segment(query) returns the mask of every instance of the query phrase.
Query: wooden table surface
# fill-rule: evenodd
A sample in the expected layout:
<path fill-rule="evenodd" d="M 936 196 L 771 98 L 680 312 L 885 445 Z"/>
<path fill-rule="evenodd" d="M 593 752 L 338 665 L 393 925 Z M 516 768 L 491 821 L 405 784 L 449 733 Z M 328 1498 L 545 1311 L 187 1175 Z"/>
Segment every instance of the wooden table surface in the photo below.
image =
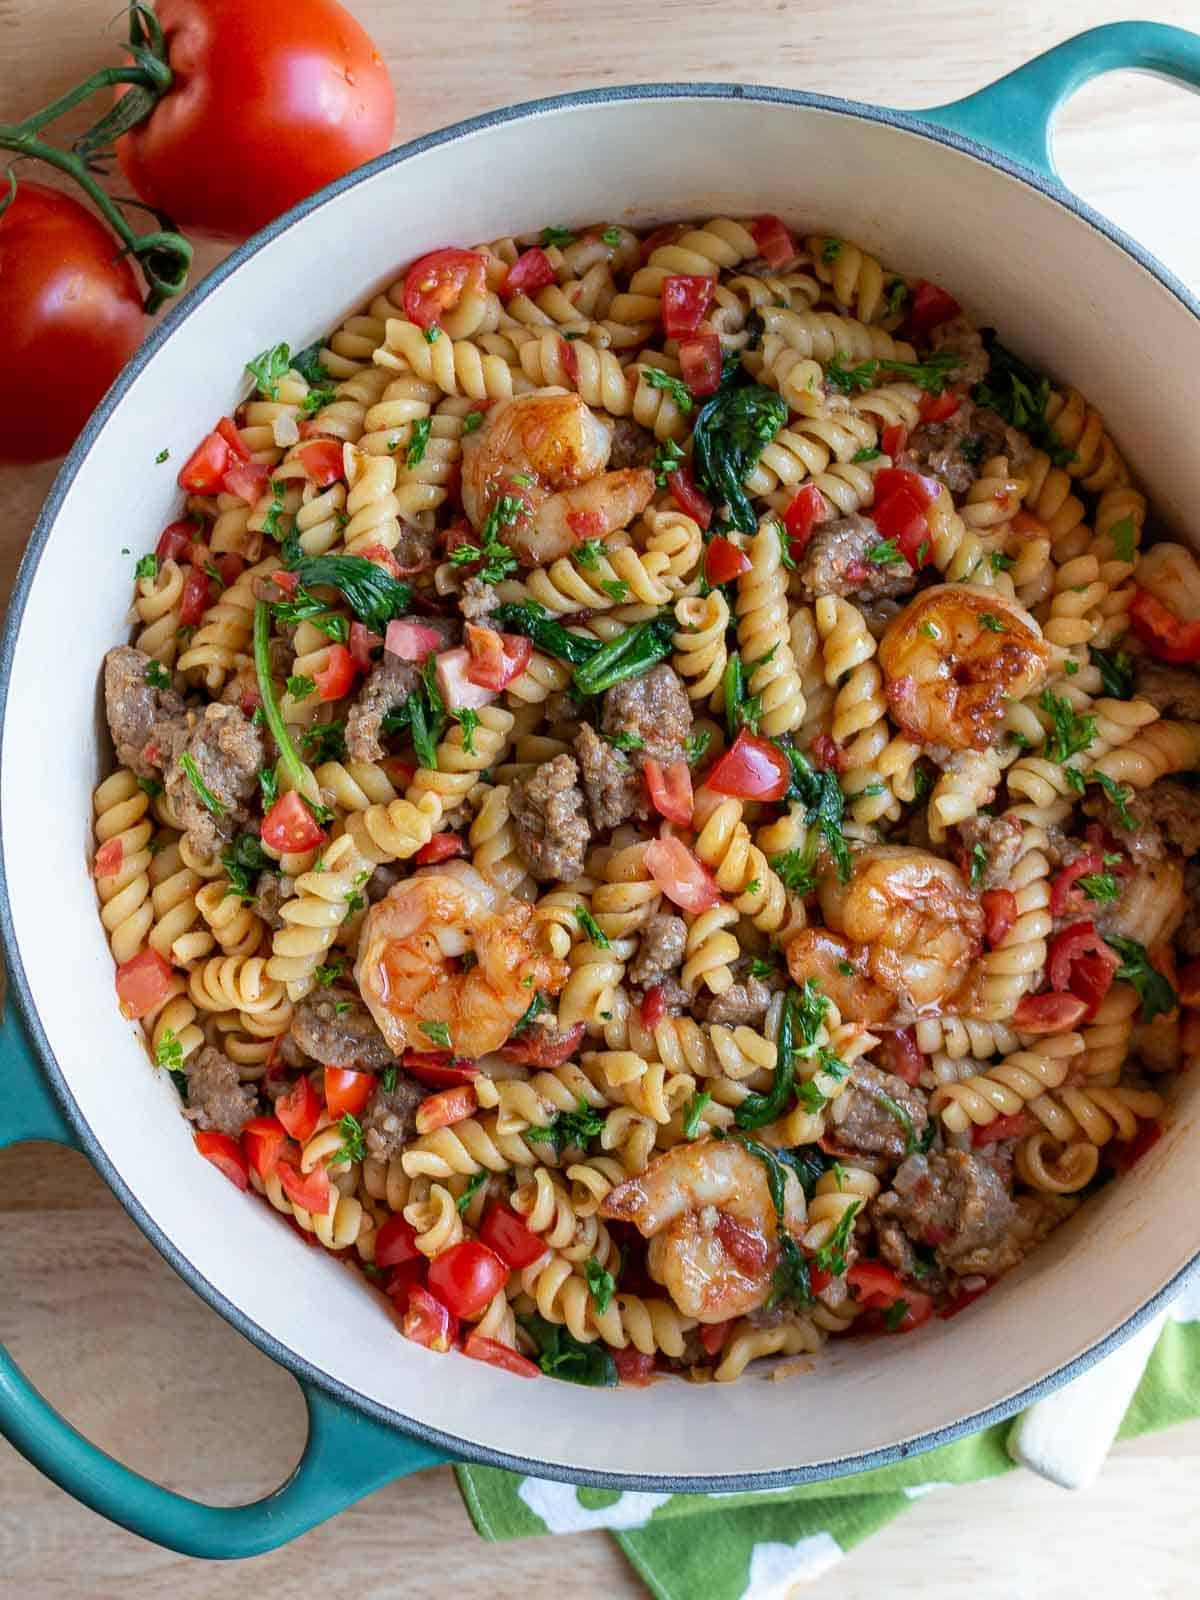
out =
<path fill-rule="evenodd" d="M 669 0 L 653 8 L 627 0 L 443 0 L 435 7 L 355 0 L 354 8 L 386 54 L 397 85 L 399 139 L 498 104 L 580 86 L 670 78 L 769 82 L 914 108 L 967 93 L 1077 30 L 1130 14 L 1129 0 L 1019 0 L 1001 9 L 926 0 L 885 8 L 810 2 Z M 285 1476 L 303 1441 L 303 1406 L 292 1380 L 225 1326 L 162 1262 L 81 1157 L 47 1146 L 25 1146 L 0 1157 L 0 1338 L 57 1405 L 98 1444 L 147 1474 L 200 1497 L 229 1505 L 261 1494 Z M 339 1593 L 404 1600 L 446 1586 L 461 1600 L 642 1595 L 645 1591 L 603 1533 L 490 1547 L 475 1538 L 447 1468 L 387 1488 L 286 1549 L 230 1572 L 156 1550 L 78 1507 L 0 1443 L 0 1592 L 20 1600 L 217 1597 L 237 1584 L 289 1596 L 331 1586 Z M 933 1579 L 945 1596 L 1013 1600 L 1033 1595 L 1171 1597 L 1194 1591 L 1200 1533 L 1193 1506 L 1200 1472 L 1200 1423 L 1116 1450 L 1095 1487 L 1072 1497 L 1026 1474 L 926 1499 L 844 1562 L 834 1580 L 845 1600 L 914 1593 Z M 1200 288 L 1199 100 L 1150 78 L 1119 74 L 1085 88 L 1060 118 L 1057 149 L 1065 180 Z M 111 0 L 0 0 L 0 120 L 17 120 L 105 62 L 120 36 Z M 55 470 L 51 465 L 0 473 L 0 602 L 6 597 L 22 546 Z M 1198 25 L 1195 0 L 1147 6 L 1154 20 Z M 221 252 L 202 245 L 197 268 L 207 271 Z"/>

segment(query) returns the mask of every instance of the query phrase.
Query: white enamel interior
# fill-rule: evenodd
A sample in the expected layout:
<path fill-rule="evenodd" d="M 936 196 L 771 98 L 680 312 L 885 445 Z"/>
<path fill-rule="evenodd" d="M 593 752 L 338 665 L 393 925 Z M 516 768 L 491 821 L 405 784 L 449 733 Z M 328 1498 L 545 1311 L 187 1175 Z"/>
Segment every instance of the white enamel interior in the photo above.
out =
<path fill-rule="evenodd" d="M 432 1355 L 399 1337 L 355 1278 L 295 1238 L 266 1207 L 251 1203 L 194 1155 L 168 1079 L 153 1072 L 114 1004 L 112 967 L 88 876 L 90 792 L 108 759 L 95 685 L 103 651 L 125 635 L 132 560 L 176 513 L 175 469 L 200 434 L 243 395 L 243 359 L 282 338 L 302 348 L 426 249 L 557 223 L 779 212 L 801 232 L 814 225 L 856 239 L 896 265 L 947 283 L 974 314 L 1058 378 L 1072 380 L 1097 402 L 1164 515 L 1200 503 L 1193 402 L 1200 338 L 1195 318 L 1154 277 L 1082 219 L 985 163 L 905 131 L 829 111 L 766 103 L 689 99 L 601 104 L 554 111 L 473 133 L 379 172 L 291 225 L 210 294 L 156 353 L 109 418 L 66 495 L 28 597 L 11 675 L 0 799 L 9 887 L 22 962 L 50 1044 L 89 1126 L 132 1192 L 177 1249 L 245 1316 L 315 1368 L 397 1413 L 484 1448 L 587 1472 L 708 1477 L 796 1468 L 869 1452 L 954 1424 L 1037 1382 L 1095 1344 L 1159 1290 L 1200 1246 L 1195 1080 L 1167 1136 L 1128 1181 L 1114 1185 L 976 1309 L 909 1338 L 829 1346 L 813 1373 L 777 1385 L 751 1373 L 735 1386 L 658 1383 L 649 1390 L 593 1391 L 550 1382 L 524 1385 L 473 1361 Z"/>

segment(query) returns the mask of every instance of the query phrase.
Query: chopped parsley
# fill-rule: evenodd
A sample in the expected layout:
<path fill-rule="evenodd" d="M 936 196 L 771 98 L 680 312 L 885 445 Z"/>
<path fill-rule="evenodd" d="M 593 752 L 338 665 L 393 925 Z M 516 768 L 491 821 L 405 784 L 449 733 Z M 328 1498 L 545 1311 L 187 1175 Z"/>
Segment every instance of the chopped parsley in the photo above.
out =
<path fill-rule="evenodd" d="M 596 1257 L 592 1255 L 585 1264 L 585 1277 L 589 1291 L 598 1311 L 601 1316 L 609 1309 L 616 1286 L 613 1274 L 604 1269 Z"/>
<path fill-rule="evenodd" d="M 278 780 L 275 770 L 269 767 L 265 767 L 259 770 L 258 777 L 262 798 L 264 813 L 270 810 L 278 798 Z"/>
<path fill-rule="evenodd" d="M 1133 562 L 1136 546 L 1136 529 L 1132 516 L 1126 516 L 1114 524 L 1108 531 L 1117 559 L 1124 563 Z"/>
<path fill-rule="evenodd" d="M 1007 631 L 1004 623 L 1001 618 L 990 612 L 980 613 L 980 624 L 988 631 L 995 633 L 1003 633 Z"/>
<path fill-rule="evenodd" d="M 999 551 L 993 551 L 990 556 L 990 562 L 993 573 L 1011 570 L 1015 565 L 1015 558 Z"/>
<path fill-rule="evenodd" d="M 809 894 L 816 886 L 815 867 L 819 835 L 814 831 L 810 831 L 803 849 L 793 849 L 770 857 L 769 865 L 789 892 L 801 896 Z"/>
<path fill-rule="evenodd" d="M 1108 903 L 1116 899 L 1121 891 L 1113 873 L 1094 873 L 1081 876 L 1077 881 L 1078 887 L 1083 891 L 1086 897 L 1100 904 Z"/>
<path fill-rule="evenodd" d="M 276 863 L 264 852 L 258 834 L 241 833 L 223 851 L 220 858 L 229 878 L 229 886 L 225 892 L 225 897 L 235 895 L 245 903 L 253 902 L 259 873 L 271 869 Z"/>
<path fill-rule="evenodd" d="M 743 726 L 757 734 L 759 720 L 762 714 L 762 696 L 748 694 L 747 689 L 748 674 L 744 666 L 739 651 L 729 652 L 722 678 L 722 692 L 728 733 L 732 741 Z"/>
<path fill-rule="evenodd" d="M 682 448 L 675 440 L 668 439 L 663 441 L 657 446 L 652 464 L 658 486 L 665 487 L 669 476 L 677 470 L 680 464 L 685 458 L 685 453 Z"/>
<path fill-rule="evenodd" d="M 283 511 L 285 490 L 283 483 L 273 480 L 271 482 L 272 499 L 263 523 L 262 531 L 267 537 L 279 539 L 279 519 Z"/>
<path fill-rule="evenodd" d="M 700 1131 L 703 1112 L 712 1099 L 711 1092 L 703 1091 L 693 1095 L 688 1105 L 682 1121 L 682 1130 L 686 1140 L 694 1140 Z"/>
<path fill-rule="evenodd" d="M 908 294 L 908 287 L 903 279 L 895 278 L 888 287 L 885 310 L 888 318 L 899 317 L 904 302 Z"/>
<path fill-rule="evenodd" d="M 1062 764 L 1090 746 L 1096 734 L 1096 718 L 1090 715 L 1078 716 L 1067 700 L 1047 689 L 1042 692 L 1039 703 L 1042 709 L 1053 718 L 1053 726 L 1045 747 L 1048 758 Z"/>
<path fill-rule="evenodd" d="M 346 754 L 344 721 L 330 721 L 322 723 L 314 723 L 301 732 L 301 741 L 306 755 L 313 764 L 319 766 L 326 762 L 342 760 Z"/>
<path fill-rule="evenodd" d="M 292 369 L 298 372 L 310 386 L 321 386 L 327 384 L 331 375 L 320 360 L 321 344 L 318 340 L 291 358 Z"/>
<path fill-rule="evenodd" d="M 712 729 L 703 729 L 685 737 L 685 758 L 689 766 L 694 766 L 704 758 L 707 753 L 712 737 Z"/>
<path fill-rule="evenodd" d="M 327 965 L 318 965 L 314 972 L 314 976 L 318 985 L 329 987 L 343 974 L 345 969 L 344 964 L 341 960 L 336 960 Z"/>
<path fill-rule="evenodd" d="M 970 884 L 972 888 L 976 888 L 982 883 L 989 864 L 989 854 L 981 843 L 976 843 L 971 850 L 970 861 Z"/>
<path fill-rule="evenodd" d="M 620 604 L 628 598 L 629 586 L 625 581 L 616 579 L 602 579 L 599 586 L 615 604 Z"/>
<path fill-rule="evenodd" d="M 455 1202 L 457 1211 L 461 1214 L 465 1213 L 475 1195 L 488 1180 L 490 1173 L 484 1169 L 472 1176 Z"/>
<path fill-rule="evenodd" d="M 588 1142 L 603 1130 L 605 1119 L 604 1114 L 592 1109 L 581 1095 L 576 1112 L 557 1112 L 546 1127 L 531 1127 L 524 1130 L 521 1136 L 526 1142 L 554 1144 L 558 1150 L 571 1147 L 586 1149 Z"/>
<path fill-rule="evenodd" d="M 155 579 L 158 572 L 158 557 L 154 552 L 140 557 L 135 567 L 135 579 Z"/>
<path fill-rule="evenodd" d="M 909 566 L 907 559 L 899 549 L 894 538 L 876 544 L 867 553 L 866 559 L 869 563 L 882 566 Z"/>
<path fill-rule="evenodd" d="M 919 1143 L 909 1111 L 898 1101 L 883 1090 L 871 1090 L 872 1097 L 902 1126 L 905 1137 L 905 1155 L 911 1155 L 918 1147 Z"/>
<path fill-rule="evenodd" d="M 505 494 L 500 497 L 486 519 L 478 544 L 468 543 L 461 544 L 448 554 L 451 565 L 462 566 L 477 562 L 482 563 L 478 575 L 485 584 L 494 586 L 512 574 L 519 565 L 517 558 L 500 536 L 500 529 L 516 525 L 528 512 L 527 503 L 521 497 Z"/>
<path fill-rule="evenodd" d="M 442 331 L 437 323 L 433 322 L 428 327 L 423 330 L 423 336 L 426 342 L 431 345 L 435 343 L 442 335 Z"/>
<path fill-rule="evenodd" d="M 986 454 L 987 442 L 983 435 L 970 435 L 963 438 L 960 442 L 958 448 L 959 453 L 968 464 L 977 467 L 981 465 Z"/>
<path fill-rule="evenodd" d="M 638 735 L 632 732 L 620 731 L 605 736 L 608 742 L 617 749 L 624 751 L 633 751 L 644 748 L 644 740 Z"/>
<path fill-rule="evenodd" d="M 451 714 L 460 725 L 462 729 L 462 746 L 465 753 L 469 755 L 475 755 L 474 740 L 474 733 L 480 722 L 479 712 L 469 706 L 454 710 Z"/>
<path fill-rule="evenodd" d="M 805 823 L 819 827 L 835 863 L 840 883 L 848 882 L 852 871 L 850 852 L 843 832 L 844 798 L 836 772 L 814 769 L 803 754 L 790 745 L 784 748 L 792 767 L 792 783 L 788 793 L 788 799 L 797 799 L 806 806 Z"/>
<path fill-rule="evenodd" d="M 342 1146 L 331 1159 L 331 1164 L 362 1162 L 366 1153 L 364 1131 L 357 1118 L 347 1112 L 339 1120 L 337 1126 L 343 1141 Z"/>
<path fill-rule="evenodd" d="M 763 451 L 787 421 L 788 405 L 781 395 L 759 383 L 741 384 L 734 380 L 724 383 L 699 411 L 693 430 L 693 470 L 697 486 L 719 507 L 727 508 L 729 525 L 753 535 L 758 521 L 743 487 Z"/>
<path fill-rule="evenodd" d="M 179 756 L 179 764 L 204 807 L 212 815 L 217 818 L 224 816 L 226 808 L 213 793 L 204 780 L 194 759 L 189 753 L 185 752 Z"/>
<path fill-rule="evenodd" d="M 565 227 L 549 225 L 542 229 L 541 236 L 541 246 L 546 247 L 565 247 L 574 242 L 575 236 L 571 230 Z"/>
<path fill-rule="evenodd" d="M 157 1066 L 172 1071 L 182 1070 L 183 1058 L 182 1044 L 171 1028 L 165 1028 L 155 1044 L 155 1061 Z"/>
<path fill-rule="evenodd" d="M 881 457 L 882 452 L 879 448 L 872 446 L 860 448 L 851 458 L 852 464 L 864 464 Z"/>
<path fill-rule="evenodd" d="M 994 410 L 1008 423 L 1026 432 L 1031 441 L 1049 455 L 1054 466 L 1064 467 L 1075 459 L 1074 453 L 1063 445 L 1045 416 L 1051 389 L 1048 379 L 1023 362 L 999 342 L 993 329 L 982 329 L 982 336 L 989 355 L 989 366 L 985 378 L 975 385 L 971 395 L 978 405 Z"/>
<path fill-rule="evenodd" d="M 598 569 L 600 560 L 606 551 L 603 541 L 597 540 L 590 540 L 579 543 L 571 552 L 572 557 L 580 568 L 590 571 Z"/>
<path fill-rule="evenodd" d="M 1123 700 L 1131 698 L 1134 688 L 1134 671 L 1132 658 L 1125 652 L 1121 651 L 1111 654 L 1089 645 L 1089 655 L 1091 662 L 1099 672 L 1105 694 Z"/>
<path fill-rule="evenodd" d="M 280 343 L 261 353 L 245 364 L 245 368 L 255 380 L 258 392 L 271 400 L 278 400 L 278 384 L 290 368 L 290 350 L 287 343 Z"/>
<path fill-rule="evenodd" d="M 136 780 L 139 788 L 151 798 L 161 795 L 164 791 L 164 787 L 161 781 L 147 777 L 140 777 Z"/>
<path fill-rule="evenodd" d="M 286 680 L 286 691 L 296 701 L 303 700 L 315 692 L 316 686 L 315 680 L 306 676 L 290 675 Z"/>
<path fill-rule="evenodd" d="M 397 1067 L 389 1064 L 380 1075 L 381 1086 L 386 1093 L 390 1093 L 395 1089 L 397 1078 Z"/>
<path fill-rule="evenodd" d="M 822 245 L 821 256 L 822 262 L 826 264 L 832 264 L 840 257 L 843 247 L 843 242 L 836 238 L 827 238 Z"/>
<path fill-rule="evenodd" d="M 337 397 L 335 388 L 329 386 L 316 386 L 310 388 L 302 400 L 300 407 L 301 414 L 305 416 L 312 416 L 332 403 Z"/>
<path fill-rule="evenodd" d="M 772 976 L 779 970 L 776 961 L 765 957 L 757 956 L 751 960 L 748 971 L 748 975 L 753 978 L 765 979 Z"/>
<path fill-rule="evenodd" d="M 846 366 L 847 352 L 838 352 L 825 367 L 826 387 L 836 393 L 850 395 L 871 388 L 880 372 L 899 373 L 930 394 L 939 395 L 943 392 L 949 373 L 961 363 L 961 357 L 953 351 L 940 351 L 929 356 L 925 362 L 915 363 L 872 358 L 852 367 Z"/>
<path fill-rule="evenodd" d="M 650 387 L 666 392 L 682 414 L 690 413 L 693 408 L 694 401 L 691 391 L 683 381 L 656 367 L 645 367 L 641 369 L 641 377 Z"/>
<path fill-rule="evenodd" d="M 799 1054 L 810 1056 L 817 1052 L 816 1038 L 828 1006 L 827 1000 L 813 980 L 806 980 L 802 989 L 789 988 L 784 997 L 777 1041 L 777 1062 L 772 1086 L 766 1094 L 752 1092 L 747 1095 L 735 1112 L 735 1123 L 741 1129 L 756 1129 L 776 1120 L 784 1113 L 791 1101 L 795 1084 L 796 1059 Z"/>
<path fill-rule="evenodd" d="M 1115 809 L 1119 826 L 1127 832 L 1136 832 L 1139 828 L 1139 824 L 1127 808 L 1133 793 L 1131 786 L 1119 783 L 1104 773 L 1094 771 L 1088 775 L 1088 782 L 1093 782 L 1099 785 Z"/>
<path fill-rule="evenodd" d="M 827 1241 L 812 1256 L 810 1265 L 838 1277 L 846 1271 L 845 1251 L 854 1223 L 862 1202 L 857 1200 L 847 1207 Z"/>
<path fill-rule="evenodd" d="M 610 949 L 610 942 L 608 938 L 598 925 L 587 907 L 581 904 L 576 906 L 575 911 L 576 918 L 588 939 L 597 949 Z"/>
<path fill-rule="evenodd" d="M 450 1031 L 448 1025 L 443 1022 L 420 1023 L 420 1029 L 433 1044 L 439 1048 L 447 1050 L 452 1050 Z"/>
<path fill-rule="evenodd" d="M 895 1332 L 899 1328 L 910 1309 L 907 1300 L 900 1298 L 887 1307 L 883 1312 L 882 1319 L 884 1328 L 889 1332 Z"/>
<path fill-rule="evenodd" d="M 426 416 L 413 421 L 405 462 L 406 469 L 413 470 L 425 457 L 432 425 L 432 417 Z"/>
<path fill-rule="evenodd" d="M 146 667 L 144 677 L 147 684 L 156 689 L 165 690 L 170 688 L 172 681 L 171 674 L 163 664 L 156 659 L 151 658 Z"/>
<path fill-rule="evenodd" d="M 466 414 L 462 423 L 462 432 L 464 436 L 469 435 L 481 427 L 485 416 L 479 411 L 474 411 Z"/>
<path fill-rule="evenodd" d="M 615 248 L 621 244 L 621 230 L 613 225 L 604 229 L 600 235 L 602 242 L 611 248 Z"/>
<path fill-rule="evenodd" d="M 523 1033 L 533 1022 L 540 1015 L 548 1009 L 548 1003 L 543 993 L 538 991 L 512 1030 L 514 1036 Z"/>
<path fill-rule="evenodd" d="M 1122 959 L 1123 964 L 1115 971 L 1115 979 L 1131 983 L 1141 1002 L 1141 1017 L 1143 1022 L 1150 1023 L 1156 1016 L 1170 1014 L 1178 1005 L 1178 996 L 1171 983 L 1149 960 L 1144 946 L 1136 940 L 1106 935 L 1106 942 Z"/>
<path fill-rule="evenodd" d="M 169 448 L 164 448 L 155 455 L 155 464 L 163 464 L 169 459 L 170 453 Z"/>

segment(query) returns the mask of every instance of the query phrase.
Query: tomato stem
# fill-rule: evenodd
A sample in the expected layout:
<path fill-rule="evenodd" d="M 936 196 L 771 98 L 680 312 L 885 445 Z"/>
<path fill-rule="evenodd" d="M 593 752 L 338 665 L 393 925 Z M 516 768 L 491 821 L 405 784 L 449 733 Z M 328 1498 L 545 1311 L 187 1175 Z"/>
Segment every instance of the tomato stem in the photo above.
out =
<path fill-rule="evenodd" d="M 130 52 L 134 64 L 102 69 L 40 111 L 15 124 L 0 124 L 0 148 L 14 151 L 19 158 L 40 160 L 74 179 L 122 242 L 122 253 L 134 255 L 147 287 L 144 308 L 151 315 L 185 287 L 192 259 L 192 247 L 163 214 L 154 211 L 159 229 L 139 235 L 130 225 L 117 202 L 107 195 L 93 175 L 97 152 L 149 115 L 172 82 L 172 72 L 166 60 L 166 41 L 156 17 L 142 4 L 130 7 Z M 93 94 L 120 84 L 131 85 L 128 92 L 66 151 L 39 138 L 38 133 Z M 9 167 L 10 192 L 0 203 L 0 219 L 16 193 L 16 178 Z"/>

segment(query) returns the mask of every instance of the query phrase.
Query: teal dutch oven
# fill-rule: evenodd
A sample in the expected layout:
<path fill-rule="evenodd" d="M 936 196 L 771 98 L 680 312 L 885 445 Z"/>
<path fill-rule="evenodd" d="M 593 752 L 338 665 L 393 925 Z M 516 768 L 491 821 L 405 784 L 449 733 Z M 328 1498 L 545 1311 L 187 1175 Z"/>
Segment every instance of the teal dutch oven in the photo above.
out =
<path fill-rule="evenodd" d="M 644 1391 L 523 1383 L 458 1355 L 438 1356 L 399 1337 L 369 1288 L 195 1158 L 168 1079 L 156 1073 L 114 1003 L 112 966 L 89 879 L 89 796 L 108 759 L 94 689 L 103 651 L 121 636 L 129 599 L 127 546 L 142 548 L 174 514 L 172 482 L 152 464 L 163 446 L 179 461 L 216 416 L 233 408 L 244 356 L 286 338 L 298 348 L 328 329 L 415 256 L 440 245 L 606 216 L 641 224 L 672 217 L 777 212 L 803 232 L 817 226 L 852 238 L 908 271 L 949 284 L 978 321 L 997 324 L 1020 353 L 1094 398 L 1167 523 L 1185 537 L 1200 496 L 1195 427 L 1200 305 L 1161 265 L 1063 188 L 1051 162 L 1050 124 L 1064 99 L 1100 72 L 1139 67 L 1200 87 L 1200 37 L 1165 26 L 1128 22 L 1085 32 L 969 98 L 913 115 L 789 90 L 720 84 L 668 84 L 569 94 L 486 115 L 405 145 L 322 191 L 238 250 L 163 321 L 104 400 L 59 473 L 22 564 L 3 639 L 0 797 L 3 873 L 0 914 L 11 992 L 0 1045 L 0 1145 L 45 1138 L 83 1150 L 160 1253 L 226 1319 L 300 1380 L 309 1407 L 309 1437 L 297 1470 L 272 1496 L 236 1509 L 208 1507 L 147 1481 L 81 1437 L 0 1353 L 0 1430 L 32 1463 L 84 1504 L 154 1542 L 200 1557 L 244 1557 L 283 1544 L 392 1478 L 455 1457 L 579 1483 L 671 1492 L 772 1487 L 856 1472 L 944 1442 L 1002 1417 L 1066 1380 L 1138 1328 L 1178 1283 L 1200 1245 L 1198 1082 L 1184 1082 L 1169 1131 L 1128 1182 L 1110 1186 L 969 1315 L 931 1325 L 909 1340 L 833 1344 L 803 1385 L 659 1383 Z M 62 646 L 63 595 L 73 596 L 69 649 Z"/>

